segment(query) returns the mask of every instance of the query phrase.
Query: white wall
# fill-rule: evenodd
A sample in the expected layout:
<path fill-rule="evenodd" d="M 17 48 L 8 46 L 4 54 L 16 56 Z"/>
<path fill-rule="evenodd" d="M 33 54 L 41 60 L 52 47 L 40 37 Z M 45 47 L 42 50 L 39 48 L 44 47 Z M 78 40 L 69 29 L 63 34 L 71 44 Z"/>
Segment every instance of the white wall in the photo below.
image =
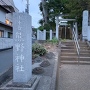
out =
<path fill-rule="evenodd" d="M 13 13 L 9 13 L 7 14 L 6 15 L 6 19 L 7 19 L 11 22 L 13 22 Z"/>
<path fill-rule="evenodd" d="M 37 40 L 46 40 L 46 30 L 43 31 L 37 30 Z"/>
<path fill-rule="evenodd" d="M 5 23 L 6 12 L 2 9 L 0 7 L 0 21 Z"/>
<path fill-rule="evenodd" d="M 0 49 L 2 49 L 9 48 L 13 46 L 13 39 L 7 38 L 0 38 Z"/>

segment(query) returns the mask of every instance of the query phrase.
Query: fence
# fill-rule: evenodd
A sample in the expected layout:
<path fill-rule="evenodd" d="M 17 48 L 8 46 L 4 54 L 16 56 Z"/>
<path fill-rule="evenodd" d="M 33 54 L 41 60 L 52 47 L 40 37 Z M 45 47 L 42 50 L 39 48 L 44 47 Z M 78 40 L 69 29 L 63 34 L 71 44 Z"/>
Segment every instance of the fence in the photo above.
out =
<path fill-rule="evenodd" d="M 48 36 L 50 40 L 52 40 L 53 34 L 52 30 L 48 31 L 44 30 L 43 31 L 37 30 L 37 40 L 46 40 L 47 38 L 46 39 L 47 35 L 47 32 L 49 36 Z"/>

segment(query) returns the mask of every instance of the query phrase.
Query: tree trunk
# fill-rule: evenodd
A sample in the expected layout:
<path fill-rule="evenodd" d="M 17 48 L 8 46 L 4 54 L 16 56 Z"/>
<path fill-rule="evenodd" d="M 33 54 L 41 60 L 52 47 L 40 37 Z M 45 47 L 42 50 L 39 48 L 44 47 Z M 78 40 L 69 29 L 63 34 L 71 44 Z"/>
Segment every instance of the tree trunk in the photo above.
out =
<path fill-rule="evenodd" d="M 44 24 L 47 24 L 48 20 L 47 19 L 48 13 L 47 12 L 47 8 L 45 7 L 46 3 L 46 1 L 44 0 L 42 0 L 42 2 L 43 14 Z"/>

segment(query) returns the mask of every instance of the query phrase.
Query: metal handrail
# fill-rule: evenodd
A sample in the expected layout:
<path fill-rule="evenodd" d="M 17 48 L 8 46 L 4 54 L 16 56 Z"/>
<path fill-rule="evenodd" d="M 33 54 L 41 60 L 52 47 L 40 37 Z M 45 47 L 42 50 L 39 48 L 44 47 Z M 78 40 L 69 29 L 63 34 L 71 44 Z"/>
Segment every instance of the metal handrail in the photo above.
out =
<path fill-rule="evenodd" d="M 90 41 L 87 41 L 88 47 L 90 47 Z"/>
<path fill-rule="evenodd" d="M 78 58 L 78 63 L 79 65 L 79 60 L 80 52 L 80 48 L 79 43 L 77 37 L 77 33 L 75 32 L 75 28 L 73 26 L 73 37 L 75 44 L 77 52 Z"/>

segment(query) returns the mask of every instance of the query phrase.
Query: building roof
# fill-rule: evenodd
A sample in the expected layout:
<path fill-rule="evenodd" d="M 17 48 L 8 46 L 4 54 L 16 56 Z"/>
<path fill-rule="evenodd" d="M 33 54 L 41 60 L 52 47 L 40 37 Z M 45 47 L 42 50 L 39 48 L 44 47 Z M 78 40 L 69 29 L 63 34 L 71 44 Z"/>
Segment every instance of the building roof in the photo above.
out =
<path fill-rule="evenodd" d="M 15 12 L 15 9 L 11 6 L 7 5 L 9 6 L 3 5 L 2 6 L 11 12 Z"/>
<path fill-rule="evenodd" d="M 1 8 L 3 9 L 8 13 L 12 12 L 4 7 L 5 6 L 0 5 Z"/>
<path fill-rule="evenodd" d="M 1 5 L 12 12 L 19 12 L 19 11 L 15 6 L 13 0 L 0 0 L 0 5 Z"/>

